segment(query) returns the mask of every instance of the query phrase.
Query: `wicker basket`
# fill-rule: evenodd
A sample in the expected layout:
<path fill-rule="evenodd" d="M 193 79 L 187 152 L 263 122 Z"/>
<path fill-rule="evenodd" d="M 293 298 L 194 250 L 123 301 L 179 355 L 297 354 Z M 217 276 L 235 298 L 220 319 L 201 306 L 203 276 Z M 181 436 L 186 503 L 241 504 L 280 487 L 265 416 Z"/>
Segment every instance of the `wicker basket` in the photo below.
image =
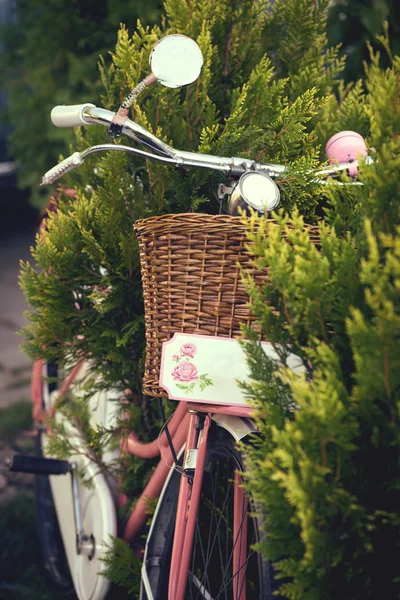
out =
<path fill-rule="evenodd" d="M 241 280 L 241 270 L 250 273 L 259 285 L 268 281 L 267 270 L 256 270 L 252 263 L 252 257 L 245 248 L 246 238 L 246 229 L 240 217 L 189 213 L 147 218 L 137 221 L 134 226 L 139 243 L 144 300 L 146 335 L 146 355 L 143 393 L 152 396 L 166 396 L 166 392 L 159 385 L 162 344 L 178 332 L 234 338 L 240 333 L 240 325 L 244 323 L 249 325 L 254 319 L 249 306 L 249 297 Z"/>

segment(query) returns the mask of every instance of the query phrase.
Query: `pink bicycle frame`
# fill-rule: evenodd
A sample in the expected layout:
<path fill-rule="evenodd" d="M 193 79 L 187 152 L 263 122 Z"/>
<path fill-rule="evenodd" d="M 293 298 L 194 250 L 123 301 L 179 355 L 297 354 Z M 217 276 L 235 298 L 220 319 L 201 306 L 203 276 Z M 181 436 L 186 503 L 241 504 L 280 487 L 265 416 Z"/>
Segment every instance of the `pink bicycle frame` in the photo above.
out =
<path fill-rule="evenodd" d="M 183 600 L 189 575 L 189 568 L 207 451 L 208 435 L 213 414 L 218 413 L 251 418 L 251 408 L 180 402 L 169 423 L 169 428 L 176 454 L 180 451 L 185 443 L 184 465 L 190 451 L 197 450 L 197 458 L 193 478 L 182 474 L 181 479 L 177 506 L 175 532 L 173 544 L 168 595 L 168 600 Z M 142 443 L 134 432 L 130 432 L 128 436 L 121 440 L 121 451 L 146 459 L 154 458 L 161 455 L 159 463 L 137 502 L 126 524 L 122 538 L 131 543 L 140 531 L 149 516 L 147 510 L 149 499 L 158 499 L 170 470 L 174 465 L 174 460 L 164 431 L 154 442 Z M 246 577 L 245 570 L 239 566 L 246 564 L 247 540 L 247 510 L 248 502 L 243 488 L 241 475 L 236 471 L 234 481 L 234 502 L 233 537 L 235 541 L 233 549 L 233 600 L 246 600 Z M 38 361 L 34 364 L 31 388 L 35 421 L 40 421 L 42 401 L 42 375 L 43 361 Z M 71 372 L 60 388 L 60 395 L 64 395 L 79 371 L 80 363 Z M 118 494 L 118 506 L 124 505 L 128 499 L 122 494 Z M 204 420 L 203 429 L 198 426 Z"/>

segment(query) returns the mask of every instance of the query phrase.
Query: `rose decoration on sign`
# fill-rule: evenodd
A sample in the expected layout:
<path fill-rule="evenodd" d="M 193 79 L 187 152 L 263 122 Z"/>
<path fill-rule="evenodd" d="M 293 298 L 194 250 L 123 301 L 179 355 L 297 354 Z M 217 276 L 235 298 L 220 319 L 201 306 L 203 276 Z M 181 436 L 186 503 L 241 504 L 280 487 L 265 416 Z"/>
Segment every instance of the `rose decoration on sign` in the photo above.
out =
<path fill-rule="evenodd" d="M 180 349 L 180 353 L 182 357 L 191 358 L 193 358 L 197 351 L 195 344 L 189 343 L 182 345 Z"/>
<path fill-rule="evenodd" d="M 173 371 L 172 374 L 175 380 L 182 382 L 188 382 L 199 379 L 196 366 L 189 362 L 185 362 L 176 366 Z"/>
<path fill-rule="evenodd" d="M 197 352 L 196 344 L 191 343 L 181 345 L 180 350 L 180 354 L 173 354 L 172 359 L 176 364 L 171 374 L 176 382 L 178 380 L 177 387 L 183 390 L 188 394 L 192 393 L 196 386 L 199 386 L 200 391 L 213 384 L 212 380 L 208 377 L 208 374 L 203 374 L 199 375 L 197 368 L 191 361 Z"/>

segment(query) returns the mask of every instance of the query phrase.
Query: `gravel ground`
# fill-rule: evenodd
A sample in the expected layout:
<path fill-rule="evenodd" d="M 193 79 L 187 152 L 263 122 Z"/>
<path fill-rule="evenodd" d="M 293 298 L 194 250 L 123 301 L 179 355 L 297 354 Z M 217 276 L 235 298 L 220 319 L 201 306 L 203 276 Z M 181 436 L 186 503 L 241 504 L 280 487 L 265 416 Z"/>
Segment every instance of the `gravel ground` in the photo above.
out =
<path fill-rule="evenodd" d="M 31 368 L 31 361 L 18 349 L 22 339 L 17 333 L 27 323 L 23 313 L 28 307 L 18 284 L 19 262 L 22 259 L 26 260 L 30 258 L 29 248 L 33 244 L 35 232 L 33 225 L 15 233 L 0 233 L 0 408 L 19 402 L 29 400 L 30 396 L 29 388 Z"/>
<path fill-rule="evenodd" d="M 10 471 L 8 467 L 8 461 L 11 460 L 13 455 L 17 453 L 29 453 L 33 451 L 35 442 L 34 432 L 32 431 L 31 408 L 30 402 L 18 402 L 6 408 L 0 409 L 0 506 L 3 506 L 14 499 L 19 494 L 23 494 L 33 498 L 34 480 L 34 476 L 28 474 L 16 473 Z"/>

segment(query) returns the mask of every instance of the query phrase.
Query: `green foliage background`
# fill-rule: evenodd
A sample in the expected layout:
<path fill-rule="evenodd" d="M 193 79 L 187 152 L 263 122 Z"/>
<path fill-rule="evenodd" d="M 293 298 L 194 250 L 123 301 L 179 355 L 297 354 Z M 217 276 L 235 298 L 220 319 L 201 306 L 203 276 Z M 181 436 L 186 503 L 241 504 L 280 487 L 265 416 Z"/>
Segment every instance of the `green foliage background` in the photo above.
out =
<path fill-rule="evenodd" d="M 375 38 L 383 33 L 383 23 L 387 20 L 389 27 L 389 32 L 393 53 L 398 55 L 400 51 L 400 4 L 395 0 L 332 0 L 329 7 L 327 29 L 328 39 L 332 45 L 340 43 L 347 59 L 343 76 L 346 82 L 354 81 L 363 76 L 362 62 L 370 60 L 367 46 L 367 42 L 371 43 L 376 51 L 380 47 Z M 382 57 L 384 66 L 389 66 L 390 60 L 386 56 Z"/>
<path fill-rule="evenodd" d="M 399 393 L 398 374 L 399 284 L 398 208 L 399 58 L 394 58 L 388 71 L 381 70 L 377 55 L 371 55 L 366 81 L 347 86 L 339 79 L 345 65 L 338 48 L 328 47 L 326 33 L 328 1 L 278 0 L 272 4 L 258 1 L 166 0 L 161 24 L 151 28 L 138 24 L 133 34 L 122 26 L 110 63 L 100 62 L 101 105 L 116 110 L 125 94 L 147 74 L 149 51 L 156 40 L 170 32 L 186 33 L 198 41 L 206 62 L 199 82 L 181 91 L 151 87 L 134 107 L 135 120 L 176 147 L 225 155 L 247 156 L 290 165 L 290 172 L 280 179 L 283 212 L 276 228 L 261 220 L 257 236 L 249 224 L 256 261 L 270 269 L 270 285 L 261 291 L 248 282 L 260 326 L 284 359 L 293 350 L 305 360 L 308 378 L 297 380 L 287 370 L 277 376 L 255 341 L 246 346 L 255 383 L 247 390 L 257 409 L 261 437 L 247 456 L 252 472 L 250 486 L 264 512 L 268 536 L 261 550 L 274 561 L 282 580 L 281 594 L 290 599 L 376 598 L 383 579 L 391 597 L 398 597 L 397 565 L 393 559 L 399 552 Z M 89 356 L 94 372 L 101 374 L 100 386 L 120 390 L 130 389 L 129 424 L 150 439 L 159 427 L 153 403 L 141 393 L 144 326 L 137 244 L 131 227 L 135 219 L 152 214 L 197 210 L 218 212 L 215 190 L 221 176 L 206 172 L 185 172 L 111 153 L 85 162 L 83 167 L 62 181 L 78 190 L 78 200 L 62 199 L 58 213 L 50 217 L 47 234 L 37 238 L 34 256 L 39 271 L 25 263 L 21 281 L 32 308 L 25 346 L 32 358 L 56 359 L 67 367 L 72 357 Z M 321 187 L 310 181 L 307 171 L 321 164 L 324 142 L 335 132 L 353 128 L 367 137 L 367 146 L 375 148 L 376 166 L 362 169 L 363 187 Z M 131 457 L 121 465 L 132 501 L 146 474 L 146 465 Z M 98 126 L 75 131 L 74 150 L 106 140 L 107 132 Z M 322 251 L 313 247 L 302 221 L 316 222 L 321 215 Z M 84 406 L 73 404 L 77 418 L 88 421 Z M 101 452 L 101 432 L 90 434 Z M 289 243 L 284 242 L 281 233 L 287 229 Z M 388 49 L 388 38 L 380 39 Z"/>
<path fill-rule="evenodd" d="M 115 45 L 116 32 L 121 21 L 134 28 L 138 17 L 145 24 L 154 22 L 159 18 L 161 5 L 160 0 L 84 0 L 49 0 L 45 2 L 38 0 L 15 0 L 15 21 L 6 25 L 1 31 L 2 57 L 0 68 L 0 81 L 9 101 L 4 120 L 14 127 L 9 139 L 9 152 L 16 160 L 19 167 L 17 174 L 19 188 L 30 188 L 32 204 L 41 208 L 46 204 L 49 188 L 40 190 L 39 185 L 41 177 L 47 166 L 56 162 L 59 155 L 73 140 L 73 133 L 59 130 L 52 125 L 49 117 L 51 109 L 57 104 L 77 104 L 89 101 L 97 104 L 102 90 L 96 67 L 100 53 L 107 57 L 110 49 Z"/>

